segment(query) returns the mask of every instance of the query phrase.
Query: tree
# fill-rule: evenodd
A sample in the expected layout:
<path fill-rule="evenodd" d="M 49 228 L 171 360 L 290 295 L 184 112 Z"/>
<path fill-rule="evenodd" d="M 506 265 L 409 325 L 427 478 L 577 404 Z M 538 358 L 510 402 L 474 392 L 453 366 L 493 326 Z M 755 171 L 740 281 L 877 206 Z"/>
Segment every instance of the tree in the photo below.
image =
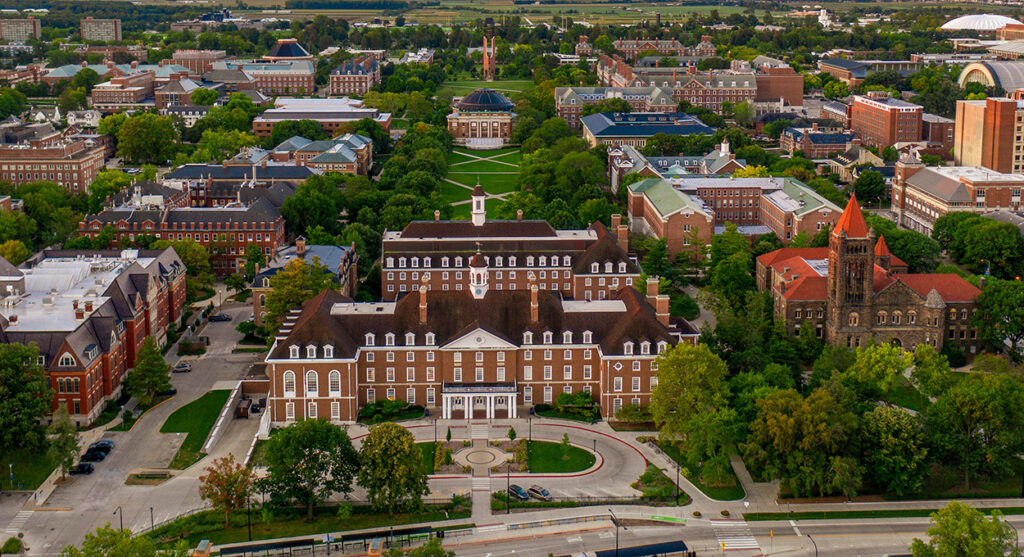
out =
<path fill-rule="evenodd" d="M 741 101 L 734 106 L 734 118 L 737 123 L 742 126 L 748 126 L 753 122 L 754 112 L 752 105 L 746 101 Z"/>
<path fill-rule="evenodd" d="M 118 130 L 117 141 L 118 145 L 117 149 L 118 155 L 133 162 L 163 164 L 167 161 L 172 159 L 177 151 L 177 143 L 180 135 L 169 117 L 164 117 L 151 113 L 146 112 L 130 117 L 121 124 Z"/>
<path fill-rule="evenodd" d="M 440 538 L 433 538 L 425 544 L 415 548 L 405 551 L 399 548 L 392 548 L 386 553 L 386 557 L 455 557 L 455 553 L 450 551 L 444 550 L 442 546 Z"/>
<path fill-rule="evenodd" d="M 21 115 L 25 110 L 27 106 L 27 96 L 15 89 L 7 88 L 2 88 L 0 91 L 0 119 L 6 119 L 13 115 Z"/>
<path fill-rule="evenodd" d="M 726 364 L 703 343 L 693 346 L 684 343 L 680 343 L 659 356 L 659 379 L 651 397 L 650 410 L 655 422 L 661 424 L 660 437 L 665 440 L 685 439 L 695 432 L 696 419 L 700 414 L 727 405 L 728 389 L 726 378 L 728 371 Z"/>
<path fill-rule="evenodd" d="M 129 529 L 116 530 L 108 524 L 86 534 L 81 547 L 69 546 L 64 548 L 60 555 L 64 557 L 156 557 L 158 553 L 153 540 L 147 536 L 139 536 L 135 537 Z M 185 540 L 181 540 L 170 550 L 163 550 L 158 554 L 162 557 L 186 557 L 192 554 L 192 550 Z"/>
<path fill-rule="evenodd" d="M 348 494 L 352 489 L 352 482 L 358 468 L 358 456 L 346 431 L 322 419 L 312 420 L 307 419 L 281 429 L 269 439 L 266 452 L 267 476 L 261 482 L 261 487 L 275 499 L 281 501 L 295 500 L 307 508 L 307 520 L 312 520 L 314 507 L 336 493 Z"/>
<path fill-rule="evenodd" d="M 38 361 L 38 350 L 36 344 L 26 345 L 14 343 L 0 344 L 0 393 L 4 394 L 0 398 L 0 448 L 6 449 L 23 448 L 40 448 L 45 440 L 44 433 L 40 420 L 50 412 L 53 393 L 49 386 L 49 381 Z"/>
<path fill-rule="evenodd" d="M 266 325 L 275 330 L 290 309 L 297 307 L 326 289 L 331 288 L 333 284 L 330 272 L 316 257 L 310 264 L 302 259 L 297 258 L 290 261 L 277 273 L 270 280 L 271 291 L 267 293 L 266 304 L 267 315 L 264 319 Z"/>
<path fill-rule="evenodd" d="M 767 168 L 763 166 L 752 165 L 738 170 L 733 173 L 732 177 L 736 178 L 759 177 L 765 177 L 769 176 Z"/>
<path fill-rule="evenodd" d="M 633 110 L 629 102 L 621 98 L 611 98 L 595 103 L 585 105 L 582 109 L 581 116 L 585 116 L 597 113 L 632 112 Z"/>
<path fill-rule="evenodd" d="M 219 97 L 219 93 L 211 89 L 203 88 L 197 88 L 190 94 L 190 98 L 193 104 L 200 106 L 209 106 L 214 104 Z"/>
<path fill-rule="evenodd" d="M 202 499 L 210 502 L 213 507 L 223 512 L 225 528 L 230 524 L 230 517 L 231 513 L 246 504 L 256 479 L 253 469 L 235 461 L 234 455 L 229 453 L 228 457 L 223 457 L 213 461 L 212 466 L 205 468 L 206 475 L 200 477 L 199 493 Z"/>
<path fill-rule="evenodd" d="M 244 267 L 245 275 L 244 277 L 247 282 L 252 282 L 259 269 L 266 266 L 266 258 L 260 246 L 255 244 L 248 244 L 245 249 L 245 260 Z"/>
<path fill-rule="evenodd" d="M 904 409 L 878 406 L 863 415 L 865 462 L 868 474 L 874 484 L 900 496 L 917 491 L 921 488 L 927 469 L 926 463 L 927 451 L 923 432 L 918 421 Z"/>
<path fill-rule="evenodd" d="M 884 178 L 880 172 L 873 170 L 865 170 L 860 173 L 857 179 L 853 184 L 853 188 L 856 195 L 863 203 L 869 203 L 873 201 L 876 203 L 880 200 L 885 197 L 885 183 Z"/>
<path fill-rule="evenodd" d="M 19 265 L 31 256 L 31 252 L 23 241 L 11 239 L 0 244 L 0 257 L 2 257 L 15 266 Z"/>
<path fill-rule="evenodd" d="M 1024 282 L 990 278 L 975 300 L 976 311 L 972 319 L 972 324 L 978 328 L 979 334 L 991 344 L 1002 349 L 1006 348 L 1005 342 L 1009 340 L 1009 352 L 1014 361 L 1019 362 L 1024 358 Z"/>
<path fill-rule="evenodd" d="M 138 400 L 140 406 L 145 408 L 151 405 L 156 394 L 170 389 L 169 366 L 164 360 L 160 350 L 152 336 L 146 336 L 142 346 L 137 355 L 134 368 L 129 374 L 125 381 L 125 385 L 129 393 Z"/>
<path fill-rule="evenodd" d="M 567 460 L 569 458 L 570 446 L 570 440 L 567 433 L 563 433 L 563 436 L 560 443 L 560 448 L 562 455 L 563 460 Z"/>
<path fill-rule="evenodd" d="M 850 94 L 848 88 L 845 83 L 838 81 L 832 81 L 825 85 L 823 89 L 823 93 L 826 98 L 831 99 L 845 98 Z"/>
<path fill-rule="evenodd" d="M 876 344 L 857 350 L 855 363 L 844 373 L 844 377 L 849 379 L 859 393 L 866 399 L 885 399 L 906 369 L 912 367 L 913 359 L 910 354 L 904 354 L 901 348 L 888 344 Z"/>
<path fill-rule="evenodd" d="M 954 501 L 931 515 L 933 525 L 927 531 L 929 538 L 928 542 L 915 538 L 911 548 L 913 557 L 991 557 L 1007 555 L 1019 556 L 1020 552 L 1016 547 L 1016 536 L 1012 526 L 1001 520 L 1001 514 L 997 509 L 989 519 L 980 511 L 960 502 Z"/>
<path fill-rule="evenodd" d="M 62 113 L 85 108 L 88 104 L 88 98 L 85 89 L 81 88 L 73 88 L 69 87 L 59 94 L 57 106 Z"/>
<path fill-rule="evenodd" d="M 76 73 L 72 79 L 70 88 L 81 89 L 86 93 L 91 93 L 94 86 L 102 81 L 102 79 L 96 71 L 90 68 L 83 68 Z"/>
<path fill-rule="evenodd" d="M 510 425 L 507 435 L 510 441 L 515 441 L 517 434 L 516 435 L 516 431 L 513 426 L 512 428 Z"/>
<path fill-rule="evenodd" d="M 229 289 L 238 292 L 242 292 L 246 287 L 246 281 L 243 275 L 237 273 L 233 273 L 225 278 L 224 281 L 225 286 Z"/>
<path fill-rule="evenodd" d="M 53 416 L 53 420 L 48 428 L 47 432 L 51 438 L 48 450 L 48 455 L 61 471 L 61 480 L 72 469 L 80 447 L 77 441 L 76 429 L 70 420 L 67 408 L 64 404 L 60 404 Z"/>
<path fill-rule="evenodd" d="M 115 139 L 117 138 L 120 128 L 128 118 L 127 114 L 121 112 L 102 117 L 99 122 L 97 132 L 103 135 L 108 135 Z"/>
<path fill-rule="evenodd" d="M 953 380 L 948 359 L 929 344 L 922 343 L 917 345 L 914 352 L 914 367 L 911 373 L 910 380 L 919 391 L 930 397 L 936 397 L 947 389 Z"/>
<path fill-rule="evenodd" d="M 421 502 L 421 497 L 428 494 L 427 476 L 422 467 L 422 452 L 416 445 L 413 435 L 406 429 L 394 423 L 388 422 L 372 426 L 369 434 L 364 441 L 360 453 L 360 464 L 358 484 L 367 490 L 369 501 L 375 509 L 392 513 L 400 510 L 417 508 Z"/>

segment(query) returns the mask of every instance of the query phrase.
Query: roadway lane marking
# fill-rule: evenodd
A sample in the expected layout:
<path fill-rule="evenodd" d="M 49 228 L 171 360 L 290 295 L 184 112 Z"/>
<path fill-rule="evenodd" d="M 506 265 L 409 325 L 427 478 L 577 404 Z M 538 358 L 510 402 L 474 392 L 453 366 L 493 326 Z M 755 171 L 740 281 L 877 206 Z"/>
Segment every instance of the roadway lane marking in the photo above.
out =
<path fill-rule="evenodd" d="M 710 522 L 717 539 L 725 551 L 736 550 L 761 550 L 746 521 L 736 520 L 710 519 Z"/>
<path fill-rule="evenodd" d="M 793 528 L 795 535 L 799 537 L 801 536 L 801 533 L 794 520 L 790 520 L 789 522 L 790 524 Z"/>
<path fill-rule="evenodd" d="M 599 534 L 599 538 L 604 539 L 610 538 L 614 536 L 614 533 L 610 531 L 604 531 L 606 532 L 602 532 Z"/>
<path fill-rule="evenodd" d="M 573 537 L 567 538 L 567 543 L 580 543 L 583 541 L 581 536 L 575 536 Z"/>

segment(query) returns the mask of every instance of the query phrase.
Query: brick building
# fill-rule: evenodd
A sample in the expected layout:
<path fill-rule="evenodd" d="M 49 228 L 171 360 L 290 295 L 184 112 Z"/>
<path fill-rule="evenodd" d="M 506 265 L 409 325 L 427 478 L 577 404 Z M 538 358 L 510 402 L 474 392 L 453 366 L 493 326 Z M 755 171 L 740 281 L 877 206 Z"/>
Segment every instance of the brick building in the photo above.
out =
<path fill-rule="evenodd" d="M 196 50 L 188 49 L 186 50 L 177 50 L 173 53 L 171 58 L 172 62 L 188 69 L 191 77 L 198 77 L 212 70 L 215 62 L 221 61 L 227 58 L 226 52 L 222 50 Z"/>
<path fill-rule="evenodd" d="M 1007 173 L 1024 173 L 1024 133 L 1018 130 L 1019 122 L 1024 121 L 1024 101 L 1007 98 L 990 97 L 984 100 L 957 101 L 953 148 L 953 159 L 955 164 L 965 166 L 982 166 L 998 172 Z"/>
<path fill-rule="evenodd" d="M 706 72 L 697 72 L 695 68 L 632 67 L 619 56 L 602 55 L 597 65 L 596 72 L 601 84 L 612 87 L 658 87 L 671 90 L 675 102 L 684 101 L 720 113 L 723 102 L 729 102 L 735 105 L 740 102 L 754 102 L 757 95 L 757 78 L 754 72 L 737 72 L 730 70 L 710 70 Z"/>
<path fill-rule="evenodd" d="M 452 133 L 455 144 L 467 146 L 472 149 L 490 149 L 499 148 L 507 144 L 512 131 L 512 122 L 515 116 L 513 103 L 500 93 L 491 89 L 479 89 L 460 99 L 454 100 L 452 113 L 447 116 L 448 130 Z"/>
<path fill-rule="evenodd" d="M 971 212 L 982 213 L 998 209 L 1021 210 L 1021 193 L 1024 188 L 1024 173 L 1001 173 L 981 167 L 952 166 L 926 167 L 919 161 L 904 158 L 897 162 L 895 179 L 891 194 L 893 211 L 900 226 L 931 235 L 935 220 L 949 213 L 956 212 Z"/>
<path fill-rule="evenodd" d="M 614 49 L 629 59 L 637 59 L 641 53 L 652 51 L 668 56 L 701 56 L 708 57 L 717 55 L 717 50 L 712 41 L 712 37 L 706 35 L 701 37 L 701 41 L 692 48 L 684 45 L 676 39 L 665 40 L 653 39 L 620 39 L 613 42 Z M 583 55 L 579 51 L 577 54 Z"/>
<path fill-rule="evenodd" d="M 112 242 L 116 244 L 122 237 L 133 240 L 138 236 L 152 236 L 157 239 L 172 240 L 193 239 L 210 251 L 212 271 L 220 277 L 237 272 L 244 267 L 246 246 L 255 244 L 268 256 L 276 252 L 285 240 L 284 220 L 278 209 L 265 198 L 258 198 L 248 206 L 238 203 L 213 208 L 205 207 L 170 207 L 163 204 L 124 205 L 84 217 L 79 226 L 79 235 L 94 238 L 107 226 L 114 227 L 116 235 Z"/>
<path fill-rule="evenodd" d="M 669 253 L 674 255 L 682 251 L 691 251 L 710 243 L 713 235 L 721 232 L 728 223 L 737 225 L 739 232 L 750 237 L 772 232 L 783 242 L 788 242 L 801 232 L 810 237 L 836 222 L 840 214 L 839 208 L 794 178 L 687 178 L 672 182 L 656 177 L 642 180 L 628 185 L 628 223 L 631 232 L 666 240 Z"/>
<path fill-rule="evenodd" d="M 519 290 L 491 289 L 487 273 L 478 271 L 474 290 L 445 291 L 429 288 L 429 277 L 424 276 L 423 288 L 394 302 L 357 303 L 330 289 L 308 301 L 284 323 L 266 360 L 271 386 L 268 408 L 273 423 L 282 425 L 301 419 L 322 418 L 337 422 L 354 422 L 361 407 L 378 400 L 399 399 L 427 407 L 443 419 L 514 417 L 537 403 L 552 403 L 560 393 L 588 392 L 599 402 L 603 416 L 611 416 L 625 404 L 646 405 L 657 382 L 657 356 L 678 342 L 696 343 L 697 332 L 684 321 L 668 318 L 668 296 L 657 296 L 657 280 L 653 278 L 646 297 L 631 287 L 623 287 L 607 300 L 573 301 L 543 290 L 534 282 Z"/>
<path fill-rule="evenodd" d="M 386 231 L 383 238 L 382 296 L 387 302 L 419 288 L 425 273 L 430 273 L 430 288 L 442 291 L 470 291 L 479 280 L 479 273 L 485 273 L 490 290 L 523 290 L 528 288 L 528 276 L 533 273 L 541 289 L 559 292 L 564 296 L 579 300 L 603 299 L 611 297 L 623 286 L 633 286 L 640 273 L 639 265 L 628 254 L 627 230 L 616 216 L 612 220 L 613 229 L 610 233 L 602 224 L 596 223 L 583 230 L 555 230 L 546 221 L 532 220 L 501 221 L 487 220 L 482 189 L 478 186 L 472 197 L 472 221 L 415 221 L 400 231 Z M 477 261 L 477 274 L 471 269 L 473 261 Z"/>
<path fill-rule="evenodd" d="M 707 155 L 685 156 L 646 156 L 634 147 L 628 145 L 609 149 L 608 154 L 608 171 L 612 192 L 618 192 L 619 185 L 627 174 L 637 173 L 646 177 L 659 177 L 668 180 L 684 179 L 693 175 L 730 175 L 747 167 L 745 160 L 736 158 L 727 140 L 723 138 L 723 142 Z"/>
<path fill-rule="evenodd" d="M 311 94 L 315 91 L 315 68 L 313 62 L 308 60 L 284 60 L 273 62 L 243 61 L 214 61 L 212 71 L 225 70 L 241 70 L 255 82 L 255 88 L 266 95 Z M 215 76 L 211 77 L 203 77 L 209 81 L 224 81 Z"/>
<path fill-rule="evenodd" d="M 154 71 L 145 71 L 122 76 L 112 77 L 109 81 L 97 84 L 93 87 L 91 95 L 94 108 L 105 113 L 119 112 L 126 109 L 140 106 L 148 99 L 153 96 L 156 76 Z"/>
<path fill-rule="evenodd" d="M 796 128 L 790 127 L 785 129 L 780 136 L 780 148 L 789 152 L 803 151 L 806 158 L 825 158 L 846 151 L 855 137 L 854 133 L 844 131 L 840 129 L 824 128 L 820 129 L 816 123 L 809 128 Z"/>
<path fill-rule="evenodd" d="M 85 192 L 105 162 L 105 151 L 104 147 L 85 140 L 65 138 L 58 134 L 28 140 L 0 144 L 0 180 L 11 182 L 16 185 L 43 180 L 53 181 L 74 193 Z"/>
<path fill-rule="evenodd" d="M 678 104 L 672 95 L 672 91 L 658 87 L 557 87 L 554 92 L 556 113 L 569 123 L 570 128 L 576 129 L 580 128 L 580 120 L 584 106 L 595 104 L 614 98 L 622 99 L 629 103 L 633 112 L 658 112 L 667 113 L 676 112 Z"/>
<path fill-rule="evenodd" d="M 776 321 L 783 324 L 787 331 L 799 335 L 802 324 L 809 321 L 817 336 L 833 345 L 853 347 L 865 346 L 872 341 L 892 343 L 910 352 L 919 344 L 929 344 L 939 350 L 948 342 L 972 354 L 980 348 L 976 330 L 970 322 L 975 310 L 973 301 L 981 291 L 956 274 L 907 274 L 906 265 L 890 252 L 883 238 L 877 237 L 868 227 L 854 196 L 831 232 L 828 248 L 783 248 L 758 257 L 756 265 L 758 287 L 771 293 Z"/>
<path fill-rule="evenodd" d="M 294 259 L 301 259 L 311 265 L 317 262 L 327 268 L 326 273 L 330 274 L 334 289 L 345 296 L 354 297 L 358 287 L 358 256 L 354 246 L 314 245 L 307 245 L 303 236 L 297 238 L 294 246 L 287 246 L 279 249 L 263 268 L 258 269 L 251 285 L 252 293 L 251 297 L 254 323 L 258 326 L 262 326 L 266 311 L 266 296 L 272 290 L 271 279 Z"/>
<path fill-rule="evenodd" d="M 318 121 L 330 137 L 342 132 L 341 127 L 367 117 L 381 124 L 386 131 L 390 129 L 391 113 L 381 113 L 378 109 L 365 107 L 361 100 L 346 97 L 338 98 L 304 98 L 278 97 L 274 102 L 274 107 L 263 112 L 253 120 L 253 133 L 258 137 L 268 137 L 272 132 L 274 124 L 281 121 L 306 119 Z"/>
<path fill-rule="evenodd" d="M 696 117 L 685 113 L 674 112 L 666 113 L 657 112 L 639 113 L 603 113 L 591 114 L 580 119 L 583 131 L 582 137 L 593 146 L 601 145 L 643 147 L 649 138 L 657 134 L 678 135 L 690 135 L 695 134 L 712 135 L 715 131 Z"/>
<path fill-rule="evenodd" d="M 147 336 L 152 336 L 159 345 L 165 343 L 168 325 L 180 323 L 185 301 L 185 266 L 172 248 L 160 250 L 44 250 L 17 269 L 0 257 L 0 287 L 12 302 L 0 305 L 0 343 L 36 344 L 39 349 L 39 358 L 54 394 L 52 409 L 65 405 L 75 426 L 86 427 L 96 420 L 108 401 L 120 398 L 123 382 Z"/>
<path fill-rule="evenodd" d="M 373 163 L 373 154 L 372 139 L 361 135 L 348 133 L 332 139 L 315 141 L 296 136 L 284 141 L 267 154 L 268 160 L 279 163 L 289 163 L 313 168 L 325 173 L 332 172 L 367 175 Z"/>
<path fill-rule="evenodd" d="M 921 139 L 923 126 L 922 122 L 923 110 L 922 106 L 885 96 L 868 94 L 869 96 L 856 95 L 850 108 L 849 128 L 861 138 L 863 144 L 881 149 L 899 142 L 915 142 Z"/>
<path fill-rule="evenodd" d="M 342 62 L 336 69 L 331 72 L 329 81 L 331 95 L 365 95 L 373 86 L 381 81 L 381 69 L 378 61 L 367 58 L 358 57 Z"/>
<path fill-rule="evenodd" d="M 819 61 L 818 66 L 820 71 L 828 74 L 847 85 L 851 89 L 858 87 L 868 75 L 881 72 L 893 71 L 904 77 L 919 71 L 923 66 L 922 61 L 890 60 L 852 60 L 844 58 L 827 58 Z"/>
<path fill-rule="evenodd" d="M 80 28 L 80 34 L 83 41 L 96 41 L 109 42 L 122 40 L 121 19 L 95 19 L 91 17 L 87 17 L 81 21 Z"/>
<path fill-rule="evenodd" d="M 23 19 L 0 19 L 0 38 L 9 43 L 24 43 L 31 39 L 41 39 L 41 20 L 30 17 Z"/>

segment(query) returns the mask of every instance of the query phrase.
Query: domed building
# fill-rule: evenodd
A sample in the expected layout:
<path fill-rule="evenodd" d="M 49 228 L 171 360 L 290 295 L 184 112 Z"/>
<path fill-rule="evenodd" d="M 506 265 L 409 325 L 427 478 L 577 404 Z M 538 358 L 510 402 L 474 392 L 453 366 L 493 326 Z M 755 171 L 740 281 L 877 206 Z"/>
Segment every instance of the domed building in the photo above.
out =
<path fill-rule="evenodd" d="M 952 31 L 974 31 L 984 33 L 993 33 L 1009 24 L 1021 25 L 1021 22 L 1012 18 L 995 14 L 974 14 L 956 18 L 948 22 L 941 26 L 941 30 Z"/>
<path fill-rule="evenodd" d="M 511 134 L 514 104 L 499 92 L 486 88 L 477 90 L 454 103 L 452 114 L 448 115 L 448 127 L 454 138 L 455 143 L 473 149 L 497 149 L 506 145 Z"/>

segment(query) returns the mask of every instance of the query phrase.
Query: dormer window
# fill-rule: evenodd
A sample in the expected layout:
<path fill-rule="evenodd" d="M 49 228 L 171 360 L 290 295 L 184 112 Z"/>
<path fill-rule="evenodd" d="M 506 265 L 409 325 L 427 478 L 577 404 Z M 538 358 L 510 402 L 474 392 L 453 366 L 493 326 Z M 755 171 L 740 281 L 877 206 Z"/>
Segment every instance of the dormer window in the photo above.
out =
<path fill-rule="evenodd" d="M 531 331 L 527 331 L 523 333 L 523 344 L 528 345 L 532 344 L 533 342 L 533 334 Z"/>
<path fill-rule="evenodd" d="M 405 257 L 400 257 L 399 260 L 399 267 L 401 268 L 405 268 L 406 266 L 407 261 Z"/>
<path fill-rule="evenodd" d="M 330 359 L 333 358 L 333 346 L 329 345 L 325 345 L 323 349 L 323 354 L 324 358 Z"/>
<path fill-rule="evenodd" d="M 565 267 L 569 267 L 571 263 L 570 262 L 570 258 L 567 254 L 566 256 L 563 256 L 563 266 Z"/>
<path fill-rule="evenodd" d="M 571 331 L 566 331 L 564 332 L 563 333 L 563 344 L 572 344 L 572 338 L 573 336 Z"/>
<path fill-rule="evenodd" d="M 447 256 L 442 258 L 441 263 L 442 261 L 442 267 L 446 268 L 449 267 L 450 261 L 449 256 L 448 258 Z"/>
<path fill-rule="evenodd" d="M 628 341 L 624 343 L 624 353 L 627 355 L 632 355 L 634 352 L 634 344 L 632 341 Z"/>
<path fill-rule="evenodd" d="M 436 341 L 436 336 L 433 332 L 428 332 L 425 336 L 425 341 L 426 345 L 431 346 L 435 345 Z"/>
<path fill-rule="evenodd" d="M 662 354 L 666 351 L 668 347 L 668 343 L 665 341 L 659 341 L 657 344 L 657 350 L 658 354 Z"/>
<path fill-rule="evenodd" d="M 516 257 L 514 256 L 509 256 L 509 266 L 513 267 L 516 266 Z"/>
<path fill-rule="evenodd" d="M 389 268 L 393 268 L 394 266 L 394 258 L 392 257 L 387 257 L 385 266 Z"/>
<path fill-rule="evenodd" d="M 591 266 L 591 272 L 594 273 L 598 273 L 600 269 L 599 263 L 595 262 L 593 262 Z"/>
<path fill-rule="evenodd" d="M 310 359 L 316 358 L 316 354 L 317 350 L 315 345 L 308 345 L 306 348 L 306 357 Z"/>
<path fill-rule="evenodd" d="M 459 268 L 463 266 L 463 257 L 459 256 L 455 258 L 455 267 Z"/>
<path fill-rule="evenodd" d="M 423 260 L 423 267 L 428 269 L 431 265 L 431 258 L 426 256 Z"/>
<path fill-rule="evenodd" d="M 547 265 L 547 260 L 546 256 L 540 256 L 539 259 L 539 266 L 543 267 Z"/>
<path fill-rule="evenodd" d="M 408 347 L 409 346 L 415 345 L 415 334 L 411 332 L 407 332 L 405 336 L 405 343 Z"/>
<path fill-rule="evenodd" d="M 390 332 L 385 335 L 385 340 L 386 346 L 394 346 L 395 344 L 395 334 Z"/>
<path fill-rule="evenodd" d="M 499 266 L 497 267 L 503 266 L 503 257 L 501 256 L 496 256 L 495 259 L 495 266 Z"/>
<path fill-rule="evenodd" d="M 75 365 L 75 361 L 73 357 L 69 354 L 65 353 L 61 357 L 59 361 L 59 367 L 71 367 Z"/>
<path fill-rule="evenodd" d="M 613 271 L 613 263 L 609 261 L 605 263 L 605 273 L 612 273 Z"/>
<path fill-rule="evenodd" d="M 584 331 L 582 335 L 582 342 L 585 344 L 592 344 L 593 338 L 593 333 L 592 332 L 588 330 L 589 331 Z"/>
<path fill-rule="evenodd" d="M 290 348 L 290 352 L 289 354 L 291 359 L 298 359 L 300 356 L 300 348 L 296 345 L 292 345 Z"/>
<path fill-rule="evenodd" d="M 649 355 L 650 353 L 651 342 L 645 340 L 641 343 L 640 347 L 642 356 L 643 355 Z"/>
<path fill-rule="evenodd" d="M 375 335 L 372 333 L 366 333 L 364 341 L 365 346 L 374 346 L 375 344 Z"/>
<path fill-rule="evenodd" d="M 549 331 L 547 331 L 543 333 L 543 343 L 546 344 L 551 344 L 553 341 L 553 333 Z"/>
<path fill-rule="evenodd" d="M 532 256 L 527 256 L 527 267 L 533 267 L 534 263 L 534 257 Z"/>
<path fill-rule="evenodd" d="M 418 257 L 415 257 L 411 258 L 411 265 L 414 269 L 419 267 L 419 259 Z"/>
<path fill-rule="evenodd" d="M 269 288 L 270 286 L 270 282 L 269 278 L 263 278 L 263 287 L 265 288 Z"/>
<path fill-rule="evenodd" d="M 618 266 L 618 272 L 621 273 L 625 273 L 627 268 L 626 263 L 624 262 L 620 262 Z"/>

